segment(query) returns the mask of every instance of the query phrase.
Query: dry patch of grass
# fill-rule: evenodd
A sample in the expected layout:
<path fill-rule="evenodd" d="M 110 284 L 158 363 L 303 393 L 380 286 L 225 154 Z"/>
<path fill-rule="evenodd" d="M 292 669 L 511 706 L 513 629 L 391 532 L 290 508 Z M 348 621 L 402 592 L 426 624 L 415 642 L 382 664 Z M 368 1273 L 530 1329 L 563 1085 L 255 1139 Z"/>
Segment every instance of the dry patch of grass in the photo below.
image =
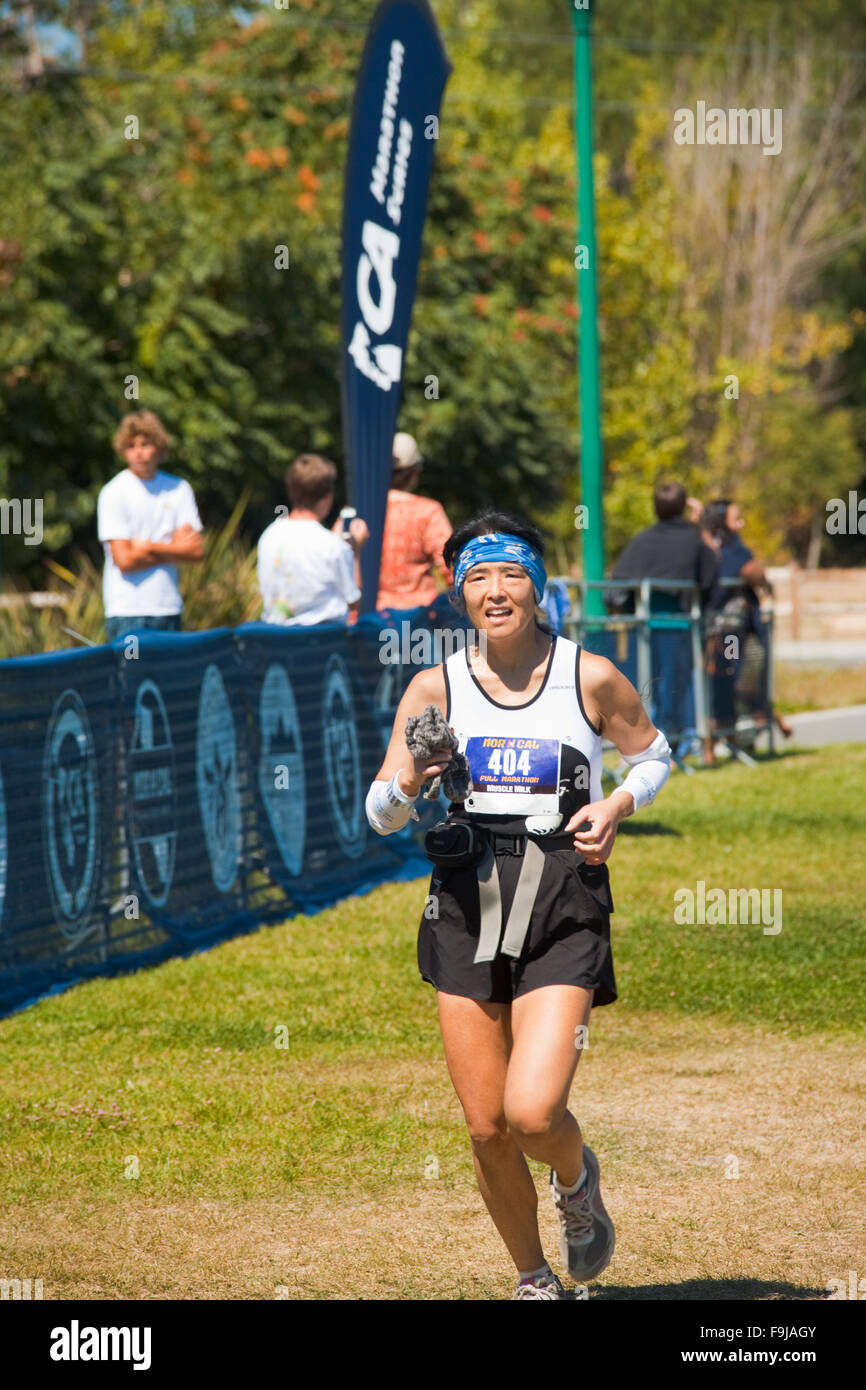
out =
<path fill-rule="evenodd" d="M 866 703 L 866 665 L 840 667 L 817 664 L 783 663 L 776 663 L 774 677 L 775 681 L 774 700 L 776 709 L 783 714 L 812 710 L 837 708 Z"/>
<path fill-rule="evenodd" d="M 0 1062 L 6 1082 L 0 1112 L 0 1278 L 43 1278 L 45 1298 L 217 1299 L 330 1298 L 503 1299 L 513 1292 L 513 1269 L 477 1191 L 463 1118 L 442 1057 L 434 992 L 418 980 L 415 941 L 427 880 L 387 885 L 309 918 L 301 917 L 129 976 L 91 981 L 0 1021 Z M 811 752 L 669 782 L 663 806 L 625 826 L 612 868 L 617 909 L 612 930 L 620 1002 L 594 1014 L 571 1103 L 602 1165 L 604 1197 L 618 1227 L 615 1261 L 591 1290 L 593 1299 L 821 1299 L 830 1280 L 866 1271 L 862 1131 L 866 1071 L 860 1002 L 866 986 L 862 900 L 856 876 L 838 866 L 859 863 L 866 747 Z M 675 891 L 701 880 L 726 887 L 769 885 L 784 889 L 784 928 L 766 936 L 759 925 L 685 926 L 674 921 Z M 543 1165 L 534 1165 L 545 1251 L 558 1267 L 558 1232 Z"/>
<path fill-rule="evenodd" d="M 618 1229 L 615 1260 L 591 1290 L 593 1299 L 824 1298 L 827 1281 L 866 1267 L 866 1228 L 862 1141 L 866 1056 L 848 1039 L 815 1035 L 807 1042 L 776 1036 L 766 1028 L 735 1028 L 716 1019 L 618 1012 L 615 1008 L 597 1011 L 572 1091 L 572 1108 L 601 1161 L 604 1197 Z M 403 1173 L 373 1193 L 356 1179 L 350 1154 L 341 1170 L 307 1184 L 300 1173 L 281 1199 L 144 1198 L 130 1181 L 128 1194 L 63 1198 L 61 1174 L 52 1174 L 49 1202 L 25 1201 L 3 1217 L 1 1274 L 44 1278 L 45 1298 L 164 1299 L 505 1299 L 513 1289 L 511 1265 L 476 1188 L 460 1109 L 442 1062 L 377 1058 L 343 1068 L 344 1083 L 369 1084 L 373 1072 L 382 1097 L 422 1124 L 422 1142 Z M 556 1222 L 542 1165 L 534 1164 L 544 1248 L 554 1267 L 559 1268 Z M 458 1160 L 445 1158 L 438 1178 L 424 1177 L 441 1139 Z"/>

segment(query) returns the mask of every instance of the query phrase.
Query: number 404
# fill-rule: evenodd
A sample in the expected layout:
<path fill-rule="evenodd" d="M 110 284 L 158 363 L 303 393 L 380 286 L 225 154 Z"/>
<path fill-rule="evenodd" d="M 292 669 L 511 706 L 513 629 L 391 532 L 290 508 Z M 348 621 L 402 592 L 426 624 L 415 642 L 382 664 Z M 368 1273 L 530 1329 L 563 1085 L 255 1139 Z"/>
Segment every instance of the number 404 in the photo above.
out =
<path fill-rule="evenodd" d="M 530 758 L 528 750 L 524 750 L 518 755 L 516 750 L 512 748 L 494 750 L 488 762 L 489 769 L 497 776 L 501 774 L 512 775 L 518 772 L 524 775 L 528 775 L 530 771 Z"/>

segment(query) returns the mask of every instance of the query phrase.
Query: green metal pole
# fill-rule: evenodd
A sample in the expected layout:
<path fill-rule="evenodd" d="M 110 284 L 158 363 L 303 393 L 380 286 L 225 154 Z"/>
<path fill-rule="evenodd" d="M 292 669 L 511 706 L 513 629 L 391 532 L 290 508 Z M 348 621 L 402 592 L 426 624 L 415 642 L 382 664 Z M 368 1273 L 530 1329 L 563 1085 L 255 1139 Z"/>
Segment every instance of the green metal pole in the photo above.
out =
<path fill-rule="evenodd" d="M 579 514 L 582 521 L 584 579 L 603 580 L 605 557 L 602 477 L 601 399 L 597 307 L 596 250 L 593 162 L 591 47 L 591 28 L 594 0 L 569 0 L 575 32 L 575 110 L 578 194 L 578 247 L 576 255 L 578 290 L 578 355 L 581 447 L 581 481 L 582 503 L 587 510 Z M 603 616 L 604 610 L 601 591 L 588 590 L 585 612 L 591 616 Z"/>

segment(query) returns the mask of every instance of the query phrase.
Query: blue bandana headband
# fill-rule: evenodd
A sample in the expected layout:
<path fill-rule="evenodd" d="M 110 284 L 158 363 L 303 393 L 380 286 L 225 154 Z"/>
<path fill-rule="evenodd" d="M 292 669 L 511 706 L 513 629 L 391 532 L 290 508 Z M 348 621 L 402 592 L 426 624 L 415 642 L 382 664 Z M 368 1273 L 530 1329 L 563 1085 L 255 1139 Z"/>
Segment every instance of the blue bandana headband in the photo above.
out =
<path fill-rule="evenodd" d="M 469 570 L 475 565 L 492 562 L 513 562 L 525 568 L 533 583 L 536 601 L 540 603 L 547 581 L 547 576 L 543 561 L 537 550 L 518 537 L 507 533 L 488 533 L 471 539 L 461 550 L 454 564 L 453 581 L 455 589 L 462 595 L 464 581 Z"/>

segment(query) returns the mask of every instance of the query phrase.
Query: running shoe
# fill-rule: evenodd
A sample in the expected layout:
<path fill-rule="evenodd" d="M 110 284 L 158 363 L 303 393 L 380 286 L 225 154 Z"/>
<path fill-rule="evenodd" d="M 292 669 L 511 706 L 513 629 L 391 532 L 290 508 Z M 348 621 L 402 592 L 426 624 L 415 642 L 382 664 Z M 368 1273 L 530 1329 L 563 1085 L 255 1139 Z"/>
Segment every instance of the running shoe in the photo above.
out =
<path fill-rule="evenodd" d="M 581 1188 L 569 1197 L 556 1190 L 551 1169 L 550 1187 L 560 1224 L 560 1251 L 562 1260 L 574 1281 L 581 1283 L 596 1278 L 609 1264 L 614 1252 L 615 1236 L 613 1223 L 604 1206 L 599 1189 L 599 1168 L 598 1161 L 592 1150 L 584 1144 L 583 1161 L 587 1176 Z"/>
<path fill-rule="evenodd" d="M 565 1289 L 556 1275 L 552 1272 L 535 1277 L 531 1280 L 519 1283 L 511 1300 L 565 1300 L 567 1297 Z"/>

